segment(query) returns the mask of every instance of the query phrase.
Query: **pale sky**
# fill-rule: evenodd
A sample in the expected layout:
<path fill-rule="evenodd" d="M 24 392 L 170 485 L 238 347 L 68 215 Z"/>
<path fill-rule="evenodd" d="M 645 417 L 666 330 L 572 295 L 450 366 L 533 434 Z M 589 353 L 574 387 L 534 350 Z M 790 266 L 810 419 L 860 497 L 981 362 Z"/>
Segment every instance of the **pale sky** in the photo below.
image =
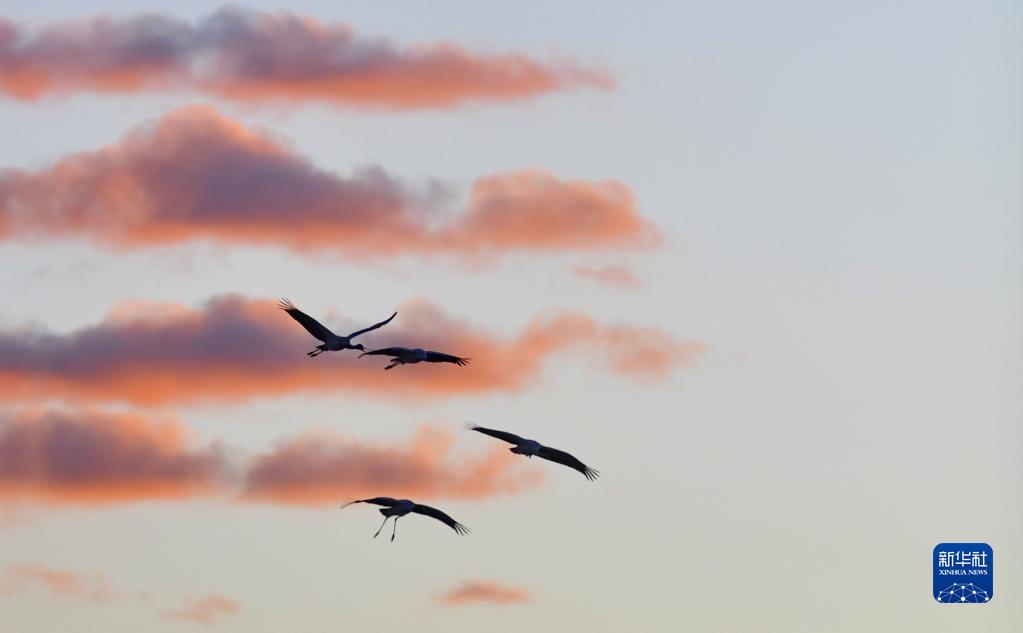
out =
<path fill-rule="evenodd" d="M 226 457 L 225 477 L 236 482 L 251 461 L 300 436 L 407 448 L 423 424 L 456 439 L 440 466 L 456 474 L 500 444 L 462 429 L 466 421 L 514 432 L 571 452 L 602 473 L 593 484 L 569 469 L 536 459 L 510 462 L 523 487 L 476 495 L 445 489 L 415 500 L 440 507 L 473 530 L 464 538 L 422 516 L 402 518 L 395 543 L 371 538 L 381 519 L 370 505 L 336 510 L 343 500 L 296 504 L 240 500 L 230 484 L 209 495 L 92 503 L 20 493 L 17 482 L 0 479 L 0 631 L 86 632 L 459 631 L 1020 631 L 1023 627 L 1023 512 L 1019 499 L 1023 437 L 1023 9 L 1014 2 L 777 3 L 733 2 L 650 3 L 640 8 L 588 3 L 290 3 L 288 12 L 401 45 L 453 42 L 473 55 L 510 54 L 600 70 L 615 86 L 574 85 L 519 99 L 480 99 L 443 107 L 381 107 L 297 99 L 282 104 L 195 90 L 71 91 L 27 100 L 0 89 L 0 167 L 41 174 L 66 156 L 116 145 L 128 134 L 186 106 L 203 105 L 325 171 L 345 178 L 371 165 L 421 191 L 440 186 L 442 213 L 457 217 L 480 179 L 534 168 L 566 182 L 619 182 L 633 195 L 634 211 L 660 235 L 659 244 L 509 249 L 475 257 L 452 251 L 349 258 L 342 250 L 204 239 L 122 246 L 37 228 L 0 234 L 0 330 L 6 342 L 34 331 L 64 337 L 103 322 L 113 310 L 204 310 L 209 300 L 225 293 L 262 301 L 284 296 L 340 332 L 400 313 L 373 341 L 457 321 L 509 343 L 499 360 L 510 368 L 540 358 L 520 383 L 459 390 L 488 371 L 487 349 L 444 350 L 475 357 L 467 368 L 431 364 L 344 375 L 310 390 L 274 390 L 274 374 L 238 397 L 203 391 L 216 351 L 186 367 L 170 399 L 134 397 L 123 383 L 92 388 L 35 377 L 23 383 L 0 357 L 0 415 L 4 423 L 40 412 L 178 421 L 196 450 L 215 442 Z M 995 556 L 994 599 L 987 605 L 939 606 L 931 596 L 931 550 L 939 542 L 987 542 Z M 140 3 L 5 2 L 0 18 L 31 32 L 56 22 L 137 14 Z M 559 311 L 585 314 L 602 333 L 548 353 L 527 328 L 536 317 Z M 316 341 L 275 310 L 265 317 L 299 342 L 280 362 L 282 383 L 315 363 L 347 363 L 353 351 L 303 358 Z M 443 604 L 444 595 L 475 580 L 526 593 L 526 601 Z M 658 341 L 703 349 L 690 355 L 673 346 L 661 371 L 649 345 L 613 342 L 629 328 L 655 328 Z M 217 2 L 151 1 L 143 10 L 195 22 L 219 9 Z M 631 271 L 639 287 L 598 283 L 573 271 L 611 266 Z M 204 623 L 175 616 L 213 595 L 235 605 Z M 26 568 L 70 572 L 79 584 L 53 592 Z M 393 385 L 436 374 L 455 386 L 415 391 Z M 622 369 L 605 355 L 644 352 L 648 370 Z M 426 303 L 445 317 L 417 324 Z M 244 9 L 277 12 L 280 5 L 246 2 Z M 66 370 L 57 352 L 42 373 Z M 538 213 L 576 213 L 542 204 Z M 406 496 L 385 487 L 370 495 Z"/>

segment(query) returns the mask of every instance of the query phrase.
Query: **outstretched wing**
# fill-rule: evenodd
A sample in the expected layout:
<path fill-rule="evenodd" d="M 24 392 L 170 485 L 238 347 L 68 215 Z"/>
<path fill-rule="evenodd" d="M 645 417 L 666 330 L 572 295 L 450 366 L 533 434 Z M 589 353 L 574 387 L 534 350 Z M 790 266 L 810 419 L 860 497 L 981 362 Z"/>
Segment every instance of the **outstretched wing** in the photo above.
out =
<path fill-rule="evenodd" d="M 422 514 L 436 519 L 444 523 L 461 535 L 468 534 L 469 529 L 456 521 L 444 512 L 429 506 L 416 504 L 411 512 Z"/>
<path fill-rule="evenodd" d="M 600 472 L 590 468 L 569 453 L 548 447 L 542 446 L 536 455 L 542 458 L 567 466 L 580 472 L 589 480 L 595 480 Z"/>
<path fill-rule="evenodd" d="M 281 309 L 285 311 L 294 319 L 302 325 L 309 333 L 320 341 L 325 342 L 334 335 L 331 331 L 316 320 L 295 307 L 288 299 L 281 299 L 278 304 Z"/>
<path fill-rule="evenodd" d="M 385 348 L 363 352 L 360 357 L 367 355 L 380 355 L 398 357 L 408 353 L 410 351 L 408 348 L 398 347 L 391 347 L 389 348 Z"/>
<path fill-rule="evenodd" d="M 353 504 L 362 503 L 368 503 L 387 507 L 391 507 L 397 503 L 396 499 L 388 497 L 374 497 L 376 498 L 350 500 L 341 506 L 341 510 Z"/>
<path fill-rule="evenodd" d="M 364 329 L 356 331 L 348 336 L 349 339 L 352 339 L 360 335 L 369 331 L 374 330 L 383 326 L 390 322 L 398 314 L 395 311 L 389 318 Z"/>
<path fill-rule="evenodd" d="M 470 424 L 466 427 L 470 430 L 476 431 L 489 436 L 502 440 L 511 444 L 520 445 L 525 439 L 512 433 L 491 429 Z"/>
<path fill-rule="evenodd" d="M 426 351 L 426 362 L 447 362 L 456 364 L 460 366 L 467 365 L 470 359 L 433 351 Z"/>

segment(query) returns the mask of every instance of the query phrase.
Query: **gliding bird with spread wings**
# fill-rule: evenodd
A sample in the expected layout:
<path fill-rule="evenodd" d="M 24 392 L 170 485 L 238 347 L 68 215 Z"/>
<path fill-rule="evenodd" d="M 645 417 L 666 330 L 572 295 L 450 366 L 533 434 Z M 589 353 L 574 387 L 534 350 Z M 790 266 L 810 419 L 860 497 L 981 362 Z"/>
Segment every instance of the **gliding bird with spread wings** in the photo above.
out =
<path fill-rule="evenodd" d="M 341 509 L 353 504 L 362 503 L 368 503 L 383 506 L 379 511 L 385 518 L 380 527 L 374 535 L 374 539 L 378 536 L 389 518 L 394 517 L 391 541 L 395 540 L 397 519 L 410 513 L 426 515 L 444 523 L 450 527 L 457 533 L 461 535 L 468 534 L 470 530 L 445 513 L 432 507 L 416 503 L 407 499 L 398 500 L 390 497 L 377 497 L 367 499 L 353 500 L 342 505 Z"/>
<path fill-rule="evenodd" d="M 288 299 L 281 299 L 278 306 L 286 312 L 306 329 L 312 335 L 323 343 L 306 354 L 310 357 L 314 357 L 326 351 L 337 351 L 349 349 L 365 351 L 365 347 L 361 344 L 352 344 L 351 340 L 362 334 L 381 327 L 387 324 L 396 316 L 397 312 L 391 315 L 388 319 L 352 333 L 347 336 L 339 336 L 335 334 L 316 320 L 298 309 Z"/>
<path fill-rule="evenodd" d="M 530 458 L 534 455 L 544 459 L 570 467 L 580 472 L 589 480 L 593 481 L 599 476 L 599 472 L 587 466 L 569 453 L 542 445 L 534 440 L 527 439 L 508 432 L 481 427 L 470 423 L 467 428 L 515 445 L 510 451 L 516 454 L 524 455 Z"/>
<path fill-rule="evenodd" d="M 431 351 L 418 348 L 391 347 L 360 353 L 360 357 L 367 355 L 380 355 L 393 357 L 389 365 L 383 369 L 388 370 L 401 365 L 423 362 L 440 363 L 444 362 L 451 363 L 461 366 L 467 365 L 470 359 L 439 352 Z"/>

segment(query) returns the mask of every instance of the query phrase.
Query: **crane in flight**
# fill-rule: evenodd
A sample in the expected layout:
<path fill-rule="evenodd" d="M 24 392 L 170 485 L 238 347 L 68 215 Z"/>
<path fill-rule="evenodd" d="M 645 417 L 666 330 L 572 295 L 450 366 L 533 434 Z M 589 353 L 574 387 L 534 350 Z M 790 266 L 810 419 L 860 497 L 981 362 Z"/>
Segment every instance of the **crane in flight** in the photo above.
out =
<path fill-rule="evenodd" d="M 451 363 L 461 366 L 467 365 L 470 359 L 444 353 L 426 350 L 418 348 L 391 347 L 363 352 L 360 357 L 367 355 L 375 355 L 392 356 L 392 361 L 383 369 L 388 370 L 401 365 L 423 362 L 440 363 L 444 362 Z"/>
<path fill-rule="evenodd" d="M 542 445 L 537 441 L 524 438 L 508 432 L 486 428 L 469 423 L 466 428 L 496 438 L 515 445 L 510 451 L 516 454 L 524 455 L 530 458 L 535 455 L 541 458 L 573 468 L 583 474 L 588 480 L 593 481 L 599 476 L 599 472 L 589 467 L 572 455 L 563 451 Z"/>
<path fill-rule="evenodd" d="M 367 499 L 352 500 L 342 505 L 341 509 L 353 504 L 366 503 L 383 506 L 379 511 L 385 518 L 380 527 L 374 535 L 374 539 L 378 536 L 389 518 L 394 517 L 391 541 L 395 540 L 397 519 L 410 513 L 416 513 L 431 517 L 446 524 L 460 535 L 468 534 L 470 530 L 445 513 L 433 507 L 415 503 L 407 499 L 398 500 L 390 497 L 376 497 Z"/>
<path fill-rule="evenodd" d="M 388 324 L 396 316 L 397 311 L 387 319 L 368 327 L 352 333 L 347 336 L 339 336 L 335 334 L 316 320 L 297 308 L 288 299 L 280 299 L 278 306 L 304 327 L 308 332 L 323 343 L 306 354 L 312 358 L 326 351 L 338 351 L 349 349 L 365 351 L 365 347 L 361 344 L 352 344 L 351 340 L 360 335 Z"/>

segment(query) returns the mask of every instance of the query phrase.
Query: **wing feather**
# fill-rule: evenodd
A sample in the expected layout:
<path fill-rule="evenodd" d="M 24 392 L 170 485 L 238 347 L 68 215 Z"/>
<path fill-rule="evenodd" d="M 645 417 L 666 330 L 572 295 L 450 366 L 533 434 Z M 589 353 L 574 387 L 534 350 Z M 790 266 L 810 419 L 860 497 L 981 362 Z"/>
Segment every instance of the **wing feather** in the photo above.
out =
<path fill-rule="evenodd" d="M 278 306 L 299 323 L 313 336 L 322 342 L 326 342 L 331 338 L 335 336 L 331 331 L 315 319 L 298 309 L 288 299 L 280 299 Z"/>
<path fill-rule="evenodd" d="M 368 503 L 387 507 L 391 507 L 397 503 L 396 499 L 388 497 L 374 497 L 376 498 L 350 500 L 341 506 L 342 509 L 353 504 L 364 503 Z"/>
<path fill-rule="evenodd" d="M 406 354 L 410 351 L 408 348 L 398 347 L 391 347 L 389 348 L 385 348 L 363 352 L 360 357 L 367 355 L 380 355 L 396 357 Z"/>
<path fill-rule="evenodd" d="M 491 429 L 475 425 L 470 424 L 467 428 L 474 431 L 502 440 L 511 444 L 517 445 L 521 444 L 525 439 L 514 434 L 503 431 Z"/>
<path fill-rule="evenodd" d="M 349 335 L 348 338 L 352 339 L 364 333 L 374 330 L 383 326 L 390 322 L 398 314 L 395 311 L 389 318 L 385 320 L 363 329 L 357 331 Z"/>
<path fill-rule="evenodd" d="M 453 363 L 462 366 L 467 365 L 470 359 L 433 351 L 426 351 L 426 362 L 444 362 Z"/>
<path fill-rule="evenodd" d="M 444 523 L 461 535 L 468 534 L 470 530 L 445 513 L 433 507 L 416 504 L 413 509 L 412 512 L 428 516 L 436 519 Z"/>
<path fill-rule="evenodd" d="M 570 454 L 566 452 L 548 447 L 542 446 L 536 455 L 544 459 L 567 466 L 576 470 L 583 474 L 589 480 L 594 480 L 599 476 L 599 472 L 587 466 L 582 462 Z"/>

